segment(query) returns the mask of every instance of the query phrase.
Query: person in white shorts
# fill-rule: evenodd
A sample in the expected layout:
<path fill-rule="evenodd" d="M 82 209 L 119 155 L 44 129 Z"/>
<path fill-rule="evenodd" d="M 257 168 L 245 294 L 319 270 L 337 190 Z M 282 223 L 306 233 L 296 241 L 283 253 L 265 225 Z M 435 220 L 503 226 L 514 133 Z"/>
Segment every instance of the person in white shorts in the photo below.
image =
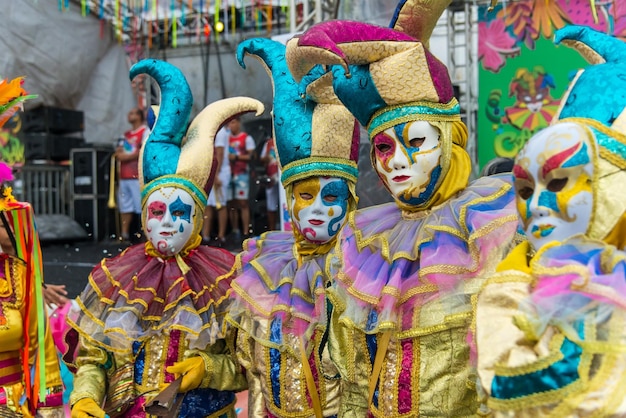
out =
<path fill-rule="evenodd" d="M 267 230 L 276 230 L 277 217 L 279 204 L 279 187 L 278 164 L 276 156 L 275 146 L 273 138 L 269 138 L 263 147 L 260 160 L 265 166 L 267 179 L 264 184 L 266 192 L 267 224 Z"/>
<path fill-rule="evenodd" d="M 255 147 L 254 139 L 248 134 L 241 130 L 241 122 L 236 118 L 229 122 L 230 135 L 229 136 L 229 157 L 231 168 L 231 188 L 229 197 L 230 219 L 233 230 L 234 236 L 240 236 L 240 220 L 244 237 L 249 236 L 251 227 L 250 220 L 249 196 L 250 180 L 250 161 L 253 159 Z"/>
<path fill-rule="evenodd" d="M 215 139 L 215 154 L 217 167 L 216 172 L 216 176 L 213 187 L 208 197 L 207 203 L 204 214 L 204 222 L 202 232 L 202 238 L 204 243 L 211 243 L 211 230 L 213 225 L 214 213 L 217 212 L 218 231 L 216 245 L 222 247 L 225 243 L 225 238 L 228 220 L 227 208 L 228 190 L 231 177 L 231 168 L 228 159 L 228 144 L 230 131 L 223 127 L 217 133 Z"/>

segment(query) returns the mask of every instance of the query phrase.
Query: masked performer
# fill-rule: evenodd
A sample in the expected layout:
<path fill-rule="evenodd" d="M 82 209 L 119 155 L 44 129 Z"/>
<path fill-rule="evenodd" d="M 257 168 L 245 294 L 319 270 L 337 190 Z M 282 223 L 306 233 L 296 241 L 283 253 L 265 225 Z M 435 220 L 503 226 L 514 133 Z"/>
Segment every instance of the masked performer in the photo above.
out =
<path fill-rule="evenodd" d="M 14 180 L 11 168 L 0 162 L 0 258 L 2 265 L 0 276 L 0 378 L 0 416 L 15 417 L 63 417 L 63 388 L 58 361 L 44 305 L 41 249 L 33 218 L 34 214 L 31 204 L 16 201 L 7 182 Z M 28 95 L 22 87 L 23 79 L 17 78 L 11 81 L 0 79 L 0 128 L 19 109 L 24 101 L 37 96 Z"/>
<path fill-rule="evenodd" d="M 344 104 L 368 130 L 372 163 L 395 202 L 361 210 L 349 215 L 347 224 L 341 232 L 336 252 L 340 262 L 335 287 L 327 291 L 335 309 L 331 318 L 330 354 L 340 370 L 343 386 L 341 415 L 347 417 L 456 416 L 473 416 L 478 406 L 467 335 L 473 313 L 472 300 L 486 277 L 494 271 L 505 250 L 516 238 L 517 222 L 512 185 L 498 176 L 480 179 L 468 186 L 471 159 L 465 150 L 467 133 L 446 67 L 427 50 L 428 39 L 437 20 L 450 1 L 417 1 L 401 1 L 395 13 L 391 29 L 356 22 L 336 21 L 318 24 L 287 43 L 287 62 L 303 93 L 315 85 L 318 75 L 313 64 L 327 64 L 332 72 L 334 91 Z"/>
<path fill-rule="evenodd" d="M 201 349 L 212 361 L 214 368 L 209 371 L 203 362 L 197 362 L 180 388 L 184 398 L 176 417 L 234 417 L 235 390 L 246 388 L 245 378 L 230 358 L 227 342 L 222 336 L 223 305 L 229 291 L 229 280 L 223 276 L 231 270 L 234 259 L 231 254 L 221 249 L 200 246 L 203 211 L 213 178 L 213 138 L 219 127 L 234 115 L 253 110 L 262 113 L 263 107 L 259 101 L 245 98 L 226 99 L 207 106 L 193 121 L 183 139 L 192 102 L 191 93 L 182 73 L 173 65 L 153 60 L 143 60 L 131 68 L 131 77 L 144 72 L 155 78 L 161 89 L 161 106 L 154 128 L 141 153 L 140 170 L 142 185 L 143 228 L 148 242 L 131 247 L 115 258 L 105 259 L 91 273 L 88 285 L 78 300 L 81 314 L 71 325 L 79 341 L 75 362 L 77 370 L 74 390 L 71 396 L 72 417 L 104 417 L 104 413 L 129 417 L 146 417 L 145 406 L 164 385 L 173 381 L 178 370 L 170 367 Z"/>
<path fill-rule="evenodd" d="M 42 282 L 42 261 L 38 238 L 33 220 L 33 209 L 28 203 L 17 202 L 11 194 L 11 188 L 3 183 L 13 180 L 10 167 L 0 163 L 0 258 L 3 267 L 0 273 L 0 336 L 2 343 L 0 354 L 0 416 L 15 417 L 32 417 L 36 414 L 43 417 L 63 417 L 63 387 L 59 369 L 59 365 L 43 302 Z"/>
<path fill-rule="evenodd" d="M 273 118 L 276 146 L 291 219 L 292 231 L 267 233 L 257 238 L 246 241 L 245 249 L 237 258 L 236 278 L 232 283 L 235 299 L 229 310 L 229 319 L 238 329 L 237 354 L 242 366 L 246 369 L 249 386 L 249 415 L 257 417 L 328 417 L 337 414 L 340 390 L 338 377 L 325 351 L 326 331 L 324 292 L 329 280 L 325 269 L 329 253 L 349 213 L 356 209 L 357 162 L 359 138 L 356 121 L 333 94 L 331 83 L 321 84 L 310 101 L 300 98 L 297 87 L 285 64 L 285 45 L 265 39 L 253 39 L 239 44 L 238 57 L 241 66 L 246 53 L 258 58 L 266 66 L 274 84 L 274 99 Z"/>
<path fill-rule="evenodd" d="M 573 46 L 594 64 L 579 73 L 565 96 L 557 121 L 531 138 L 515 160 L 514 172 L 518 210 L 529 241 L 519 246 L 503 261 L 478 297 L 476 330 L 479 374 L 482 385 L 489 396 L 488 405 L 496 416 L 585 416 L 626 417 L 626 253 L 626 195 L 623 190 L 626 179 L 626 96 L 622 81 L 625 76 L 626 43 L 585 27 L 570 26 L 556 32 L 556 41 Z"/>

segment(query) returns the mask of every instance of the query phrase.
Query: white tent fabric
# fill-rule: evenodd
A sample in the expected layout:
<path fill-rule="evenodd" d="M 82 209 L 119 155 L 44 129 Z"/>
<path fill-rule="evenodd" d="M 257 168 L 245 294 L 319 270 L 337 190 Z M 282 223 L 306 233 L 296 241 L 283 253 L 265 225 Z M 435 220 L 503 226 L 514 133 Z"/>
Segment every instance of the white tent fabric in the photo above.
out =
<path fill-rule="evenodd" d="M 118 44 L 109 34 L 108 26 L 101 39 L 99 21 L 94 17 L 81 17 L 79 6 L 63 12 L 58 9 L 57 2 L 47 0 L 43 1 L 25 0 L 18 1 L 0 0 L 2 21 L 0 28 L 0 76 L 10 79 L 22 75 L 26 76 L 25 86 L 26 90 L 40 97 L 25 104 L 27 109 L 41 104 L 50 106 L 83 111 L 85 116 L 85 126 L 84 135 L 87 142 L 111 142 L 129 127 L 126 114 L 135 104 L 128 75 L 129 65 L 123 46 Z"/>

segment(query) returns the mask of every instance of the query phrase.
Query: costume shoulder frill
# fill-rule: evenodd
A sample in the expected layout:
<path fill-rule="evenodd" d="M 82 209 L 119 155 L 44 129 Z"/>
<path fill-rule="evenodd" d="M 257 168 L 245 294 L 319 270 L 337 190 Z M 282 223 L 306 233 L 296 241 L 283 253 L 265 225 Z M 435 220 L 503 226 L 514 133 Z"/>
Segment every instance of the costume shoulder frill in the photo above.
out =
<path fill-rule="evenodd" d="M 516 326 L 523 336 L 517 345 L 502 356 L 494 368 L 494 376 L 489 388 L 491 395 L 488 405 L 496 411 L 519 411 L 520 416 L 626 416 L 626 253 L 604 243 L 577 236 L 559 244 L 547 245 L 531 260 L 530 267 L 534 282 L 531 292 L 519 305 L 520 313 L 513 318 Z"/>
<path fill-rule="evenodd" d="M 228 319 L 260 343 L 269 347 L 281 349 L 287 348 L 282 336 L 288 334 L 308 341 L 314 330 L 324 324 L 323 313 L 327 254 L 302 258 L 300 266 L 295 252 L 293 232 L 272 231 L 246 241 L 244 251 L 238 255 L 233 273 L 237 277 L 232 280 L 233 299 L 229 307 Z"/>
<path fill-rule="evenodd" d="M 517 236 L 518 224 L 513 190 L 509 177 L 492 176 L 479 179 L 455 197 L 429 211 L 411 214 L 404 213 L 393 203 L 360 210 L 350 216 L 348 223 L 342 231 L 336 250 L 337 259 L 331 263 L 336 284 L 330 293 L 331 299 L 342 311 L 340 320 L 369 333 L 389 330 L 397 333 L 397 338 L 406 338 L 430 333 L 467 323 L 472 314 L 471 297 L 478 291 L 485 274 L 494 271 L 495 267 Z"/>
<path fill-rule="evenodd" d="M 230 289 L 230 280 L 226 277 L 234 262 L 234 256 L 225 250 L 203 246 L 195 248 L 182 258 L 190 270 L 183 275 L 175 257 L 163 259 L 147 254 L 145 245 L 132 246 L 116 257 L 103 259 L 91 272 L 88 285 L 77 300 L 80 312 L 75 321 L 69 320 L 73 330 L 97 346 L 113 352 L 130 352 L 133 341 L 141 341 L 154 335 L 176 329 L 183 331 L 187 336 L 190 348 L 204 349 L 222 336 L 222 326 Z M 67 339 L 70 344 L 74 342 L 69 334 Z"/>

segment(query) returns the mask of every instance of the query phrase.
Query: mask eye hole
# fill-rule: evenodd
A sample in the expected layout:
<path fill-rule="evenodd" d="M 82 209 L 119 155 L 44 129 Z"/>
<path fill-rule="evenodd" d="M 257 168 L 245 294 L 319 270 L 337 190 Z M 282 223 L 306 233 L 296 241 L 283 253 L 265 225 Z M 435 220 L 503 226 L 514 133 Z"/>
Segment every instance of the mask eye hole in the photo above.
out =
<path fill-rule="evenodd" d="M 309 200 L 313 199 L 313 196 L 309 193 L 300 193 L 299 195 L 301 199 L 305 200 Z"/>
<path fill-rule="evenodd" d="M 420 137 L 422 138 L 412 138 L 409 142 L 411 147 L 414 148 L 418 148 L 422 146 L 426 139 L 425 137 Z"/>
<path fill-rule="evenodd" d="M 519 188 L 517 192 L 521 199 L 526 200 L 527 200 L 533 195 L 534 191 L 534 189 L 526 186 L 526 187 Z"/>
<path fill-rule="evenodd" d="M 337 200 L 337 196 L 333 195 L 327 195 L 323 197 L 323 200 L 327 202 L 335 202 Z"/>
<path fill-rule="evenodd" d="M 164 211 L 159 209 L 152 209 L 151 212 L 152 215 L 157 217 L 162 216 L 164 215 Z"/>
<path fill-rule="evenodd" d="M 559 179 L 554 179 L 550 181 L 547 185 L 547 189 L 552 192 L 559 192 L 567 185 L 568 179 L 566 178 L 563 178 Z"/>
<path fill-rule="evenodd" d="M 378 143 L 380 144 L 376 144 L 376 148 L 379 152 L 384 153 L 388 153 L 386 152 L 390 151 L 391 147 L 390 145 L 383 143 Z"/>

